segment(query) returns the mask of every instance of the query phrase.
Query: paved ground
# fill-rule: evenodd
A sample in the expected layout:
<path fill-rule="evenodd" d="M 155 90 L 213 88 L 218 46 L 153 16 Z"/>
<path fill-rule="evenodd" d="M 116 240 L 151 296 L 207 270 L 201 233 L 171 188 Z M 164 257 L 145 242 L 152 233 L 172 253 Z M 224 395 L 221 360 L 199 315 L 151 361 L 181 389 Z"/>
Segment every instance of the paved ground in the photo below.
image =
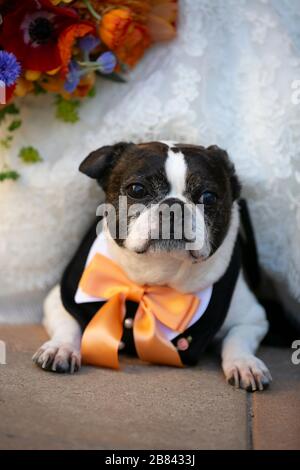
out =
<path fill-rule="evenodd" d="M 260 355 L 270 367 L 274 380 L 272 386 L 268 391 L 252 394 L 233 389 L 225 383 L 216 357 L 206 356 L 197 368 L 181 370 L 163 367 L 146 366 L 134 360 L 126 360 L 123 371 L 119 372 L 86 367 L 77 375 L 71 376 L 43 372 L 31 363 L 31 357 L 36 348 L 43 342 L 46 336 L 42 328 L 37 326 L 0 326 L 0 340 L 7 342 L 7 365 L 0 365 L 0 449 L 168 449 L 300 449 L 300 366 L 293 365 L 290 360 L 291 350 L 263 349 Z"/>

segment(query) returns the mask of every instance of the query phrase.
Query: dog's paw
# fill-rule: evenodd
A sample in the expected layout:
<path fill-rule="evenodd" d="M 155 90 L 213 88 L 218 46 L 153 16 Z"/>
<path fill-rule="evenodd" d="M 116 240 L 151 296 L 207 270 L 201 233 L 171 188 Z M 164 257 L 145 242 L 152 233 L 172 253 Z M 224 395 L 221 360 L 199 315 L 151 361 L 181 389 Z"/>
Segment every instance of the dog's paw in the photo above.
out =
<path fill-rule="evenodd" d="M 225 376 L 229 384 L 233 385 L 237 388 L 241 388 L 250 392 L 261 391 L 267 388 L 272 380 L 271 374 L 265 364 L 255 356 L 251 355 L 246 357 L 229 360 L 223 363 L 223 368 Z"/>
<path fill-rule="evenodd" d="M 33 362 L 43 369 L 49 371 L 60 373 L 70 373 L 72 374 L 80 369 L 81 363 L 81 356 L 80 351 L 75 348 L 72 344 L 66 343 L 61 343 L 59 344 L 50 340 L 42 345 L 37 351 L 32 358 Z"/>

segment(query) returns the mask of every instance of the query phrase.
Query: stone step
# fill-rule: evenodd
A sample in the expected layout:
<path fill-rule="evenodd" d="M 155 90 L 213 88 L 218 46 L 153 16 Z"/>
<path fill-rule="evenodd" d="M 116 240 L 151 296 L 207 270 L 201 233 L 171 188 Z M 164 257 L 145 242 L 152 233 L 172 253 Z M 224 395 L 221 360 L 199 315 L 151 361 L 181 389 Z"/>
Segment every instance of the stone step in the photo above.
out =
<path fill-rule="evenodd" d="M 211 354 L 205 356 L 196 368 L 177 369 L 143 364 L 136 359 L 122 359 L 122 369 L 118 371 L 89 367 L 83 367 L 79 373 L 72 376 L 42 371 L 31 362 L 31 356 L 47 337 L 42 326 L 0 326 L 0 339 L 7 344 L 7 365 L 0 365 L 0 449 L 204 449 L 286 448 L 300 447 L 299 439 L 300 383 L 300 366 L 293 366 L 289 360 L 290 351 L 274 350 L 261 351 L 273 372 L 275 381 L 270 390 L 252 395 L 226 385 L 219 363 L 219 359 Z"/>

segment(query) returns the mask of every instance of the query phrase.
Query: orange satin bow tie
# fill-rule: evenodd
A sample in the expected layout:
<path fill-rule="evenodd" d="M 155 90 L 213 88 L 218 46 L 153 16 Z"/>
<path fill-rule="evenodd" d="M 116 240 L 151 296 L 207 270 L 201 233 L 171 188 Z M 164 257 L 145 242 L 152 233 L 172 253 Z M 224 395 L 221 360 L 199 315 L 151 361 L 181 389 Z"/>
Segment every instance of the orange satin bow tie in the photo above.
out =
<path fill-rule="evenodd" d="M 87 326 L 82 339 L 82 356 L 85 363 L 119 369 L 118 352 L 119 346 L 123 333 L 123 322 L 125 315 L 125 300 L 132 300 L 139 304 L 133 323 L 133 333 L 136 350 L 140 359 L 153 363 L 177 366 L 183 366 L 176 347 L 162 334 L 159 322 L 176 332 L 180 333 L 184 331 L 195 313 L 199 305 L 199 300 L 196 296 L 189 294 L 182 294 L 169 287 L 155 286 L 141 286 L 131 281 L 115 262 L 97 253 L 84 271 L 79 285 L 83 292 L 94 297 L 108 300 L 99 310 Z"/>

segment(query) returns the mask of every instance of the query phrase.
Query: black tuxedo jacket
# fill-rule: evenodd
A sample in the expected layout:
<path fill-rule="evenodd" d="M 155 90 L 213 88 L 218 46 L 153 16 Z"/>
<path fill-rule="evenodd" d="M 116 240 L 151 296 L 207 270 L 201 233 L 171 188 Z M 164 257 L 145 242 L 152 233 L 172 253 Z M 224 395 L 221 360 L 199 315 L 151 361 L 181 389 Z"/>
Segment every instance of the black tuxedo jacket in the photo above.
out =
<path fill-rule="evenodd" d="M 241 214 L 243 233 L 239 234 L 235 244 L 230 263 L 224 275 L 214 284 L 210 301 L 203 315 L 183 333 L 175 337 L 172 341 L 176 348 L 178 341 L 182 338 L 188 339 L 188 348 L 184 351 L 178 350 L 183 364 L 190 365 L 196 364 L 200 357 L 221 327 L 227 315 L 240 270 L 243 263 L 247 271 L 251 272 L 250 280 L 254 285 L 258 280 L 257 254 L 247 207 L 244 201 L 240 201 Z M 83 330 L 105 302 L 96 302 L 77 304 L 74 299 L 85 265 L 91 247 L 96 237 L 97 220 L 89 230 L 63 275 L 61 286 L 61 295 L 63 304 L 66 309 L 78 322 Z M 125 348 L 120 352 L 136 356 L 134 341 L 131 329 L 125 328 L 122 339 Z M 133 318 L 138 306 L 135 302 L 126 301 L 126 318 Z M 242 256 L 247 244 L 247 258 Z"/>

